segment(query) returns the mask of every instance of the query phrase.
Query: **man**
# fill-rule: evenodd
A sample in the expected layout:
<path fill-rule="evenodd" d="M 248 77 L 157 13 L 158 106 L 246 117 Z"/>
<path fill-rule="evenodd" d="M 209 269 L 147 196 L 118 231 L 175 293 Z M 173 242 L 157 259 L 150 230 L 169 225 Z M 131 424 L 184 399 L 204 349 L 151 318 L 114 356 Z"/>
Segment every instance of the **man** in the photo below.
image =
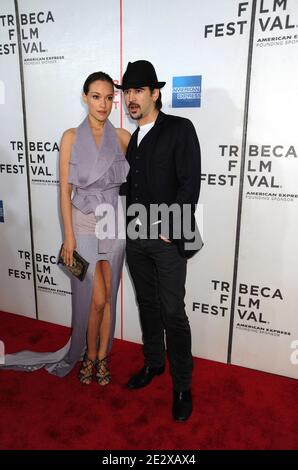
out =
<path fill-rule="evenodd" d="M 140 312 L 140 318 L 143 336 L 145 366 L 129 380 L 127 385 L 131 390 L 147 386 L 155 376 L 162 374 L 165 368 L 165 335 L 173 384 L 173 400 L 172 413 L 175 420 L 184 422 L 192 413 L 191 381 L 193 365 L 191 351 L 191 335 L 189 323 L 184 307 L 186 271 L 187 258 L 200 249 L 202 245 L 195 222 L 194 211 L 199 196 L 201 175 L 199 142 L 193 125 L 189 120 L 179 117 L 165 114 L 160 111 L 162 106 L 160 89 L 166 84 L 158 81 L 154 67 L 150 62 L 143 60 L 129 63 L 121 84 L 115 87 L 123 90 L 125 102 L 131 118 L 137 121 L 139 126 L 132 136 L 127 152 L 127 158 L 130 165 L 130 171 L 122 194 L 126 194 L 128 211 L 132 217 L 128 218 L 127 255 L 128 266 L 135 286 Z M 165 214 L 164 207 L 173 208 L 174 214 Z M 162 204 L 163 210 L 149 212 Z M 133 208 L 140 209 L 134 213 Z"/>

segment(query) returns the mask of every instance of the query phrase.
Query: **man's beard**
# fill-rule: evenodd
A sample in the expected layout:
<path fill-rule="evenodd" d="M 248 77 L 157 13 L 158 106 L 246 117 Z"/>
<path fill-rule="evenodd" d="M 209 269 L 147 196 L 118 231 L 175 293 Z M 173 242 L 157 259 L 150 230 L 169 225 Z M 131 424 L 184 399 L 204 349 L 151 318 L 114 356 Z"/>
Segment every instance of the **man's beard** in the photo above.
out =
<path fill-rule="evenodd" d="M 142 118 L 143 116 L 143 114 L 141 113 L 137 115 L 132 115 L 129 111 L 130 117 L 134 120 L 138 120 Z"/>
<path fill-rule="evenodd" d="M 128 107 L 128 109 L 130 116 L 133 120 L 137 120 L 143 117 L 143 115 L 141 111 L 140 106 L 134 104 L 130 104 Z M 129 109 L 132 107 L 136 107 L 135 108 L 134 110 Z M 133 113 L 135 114 L 132 114 Z"/>
<path fill-rule="evenodd" d="M 130 117 L 134 120 L 138 120 L 142 118 L 142 113 L 141 115 L 135 116 L 130 115 Z"/>

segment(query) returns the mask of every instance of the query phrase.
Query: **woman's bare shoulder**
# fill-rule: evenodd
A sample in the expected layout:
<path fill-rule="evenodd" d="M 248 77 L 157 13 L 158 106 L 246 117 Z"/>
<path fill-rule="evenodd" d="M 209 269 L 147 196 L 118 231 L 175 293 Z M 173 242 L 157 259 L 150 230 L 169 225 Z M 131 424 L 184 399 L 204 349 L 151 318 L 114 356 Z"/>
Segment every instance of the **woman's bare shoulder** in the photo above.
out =
<path fill-rule="evenodd" d="M 122 128 L 117 128 L 116 131 L 118 139 L 123 151 L 126 152 L 131 136 L 131 135 L 126 129 Z"/>
<path fill-rule="evenodd" d="M 75 139 L 76 133 L 76 128 L 70 128 L 63 132 L 62 139 L 69 141 L 73 141 Z"/>
<path fill-rule="evenodd" d="M 122 128 L 117 128 L 116 131 L 118 135 L 123 137 L 126 138 L 130 138 L 131 136 L 131 135 L 126 129 Z"/>

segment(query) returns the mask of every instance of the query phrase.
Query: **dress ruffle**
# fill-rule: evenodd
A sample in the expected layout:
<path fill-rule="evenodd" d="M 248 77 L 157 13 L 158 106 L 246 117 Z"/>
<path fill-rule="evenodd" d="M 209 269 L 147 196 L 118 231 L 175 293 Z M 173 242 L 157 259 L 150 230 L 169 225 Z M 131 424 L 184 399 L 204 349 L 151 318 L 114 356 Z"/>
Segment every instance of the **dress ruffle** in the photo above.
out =
<path fill-rule="evenodd" d="M 100 147 L 96 146 L 89 124 L 88 116 L 77 129 L 77 137 L 72 150 L 71 158 L 69 164 L 69 177 L 68 182 L 73 185 L 73 193 L 72 204 L 80 210 L 85 213 L 95 212 L 98 205 L 102 203 L 116 204 L 120 185 L 125 182 L 129 170 L 129 166 L 124 155 L 119 146 L 115 128 L 108 120 L 105 124 Z"/>

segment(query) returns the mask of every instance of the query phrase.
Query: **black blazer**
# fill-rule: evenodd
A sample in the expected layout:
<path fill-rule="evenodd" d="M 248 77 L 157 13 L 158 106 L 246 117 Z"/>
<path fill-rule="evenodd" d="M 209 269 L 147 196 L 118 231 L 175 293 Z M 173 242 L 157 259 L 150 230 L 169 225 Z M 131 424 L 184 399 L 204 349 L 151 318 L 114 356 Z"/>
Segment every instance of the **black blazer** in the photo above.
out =
<path fill-rule="evenodd" d="M 198 247 L 194 250 L 187 250 L 185 246 L 185 238 L 175 239 L 172 228 L 170 228 L 170 239 L 177 244 L 181 255 L 188 258 L 202 247 L 202 242 L 195 221 L 194 214 L 200 191 L 201 179 L 201 157 L 199 141 L 194 127 L 191 121 L 185 118 L 171 115 L 167 115 L 160 111 L 153 127 L 146 135 L 141 142 L 142 152 L 146 154 L 147 169 L 146 173 L 149 190 L 150 203 L 155 204 L 164 203 L 168 205 L 176 203 L 182 207 L 183 204 L 190 204 L 192 209 L 192 230 L 197 229 Z M 129 163 L 131 161 L 136 148 L 138 129 L 133 133 L 128 147 L 126 156 Z M 130 172 L 126 182 L 121 189 L 121 194 L 127 194 L 127 207 L 130 203 Z"/>

